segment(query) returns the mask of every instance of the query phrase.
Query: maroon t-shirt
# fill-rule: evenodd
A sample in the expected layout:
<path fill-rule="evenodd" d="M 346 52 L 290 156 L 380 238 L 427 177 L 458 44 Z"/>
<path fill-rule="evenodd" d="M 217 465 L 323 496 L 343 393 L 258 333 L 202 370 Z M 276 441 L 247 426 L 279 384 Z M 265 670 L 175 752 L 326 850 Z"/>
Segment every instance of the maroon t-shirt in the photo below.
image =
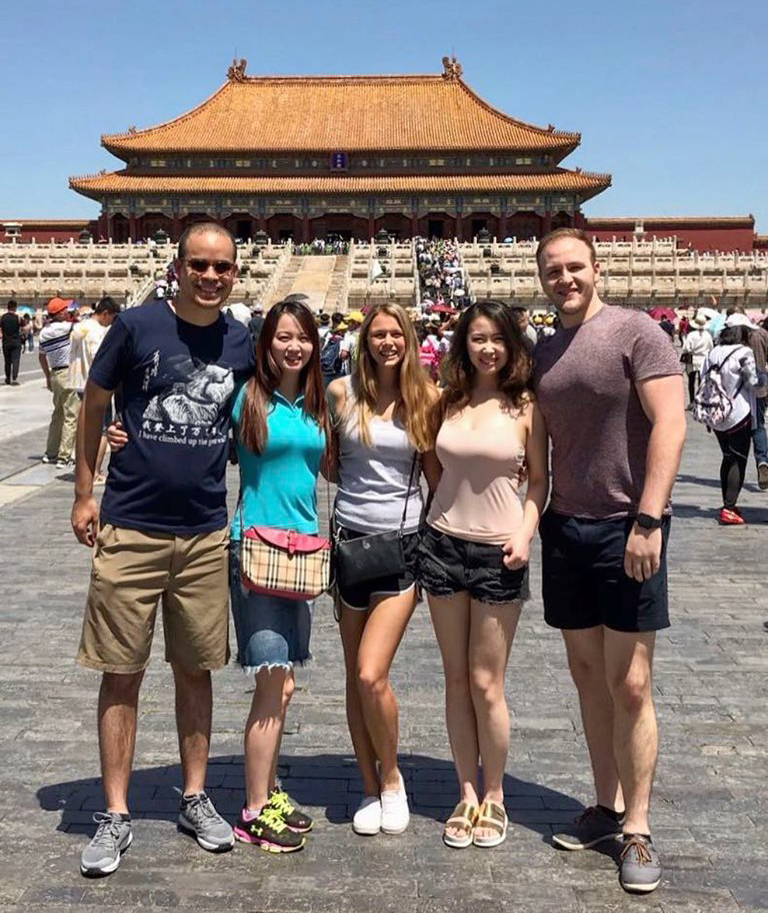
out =
<path fill-rule="evenodd" d="M 642 408 L 634 382 L 681 373 L 680 359 L 668 335 L 644 312 L 607 305 L 586 322 L 573 329 L 560 328 L 553 336 L 542 339 L 535 348 L 534 377 L 538 401 L 552 443 L 552 489 L 551 508 L 558 513 L 582 518 L 605 519 L 622 517 L 636 513 L 644 484 L 646 456 L 651 425 Z"/>

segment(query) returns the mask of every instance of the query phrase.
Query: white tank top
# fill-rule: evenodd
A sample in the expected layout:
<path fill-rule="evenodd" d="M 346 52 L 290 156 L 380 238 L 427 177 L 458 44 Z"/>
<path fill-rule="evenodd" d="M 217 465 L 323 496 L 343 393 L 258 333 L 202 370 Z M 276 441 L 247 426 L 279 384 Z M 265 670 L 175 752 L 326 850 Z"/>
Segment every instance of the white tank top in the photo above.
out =
<path fill-rule="evenodd" d="M 339 430 L 339 477 L 336 511 L 337 521 L 346 528 L 366 533 L 376 533 L 400 528 L 415 449 L 408 439 L 404 426 L 398 421 L 389 421 L 373 418 L 369 422 L 371 446 L 365 446 L 360 439 L 355 409 Z M 420 462 L 417 457 L 407 508 L 404 532 L 409 533 L 418 531 L 423 505 L 420 483 Z M 347 384 L 348 403 L 352 400 L 351 384 Z"/>

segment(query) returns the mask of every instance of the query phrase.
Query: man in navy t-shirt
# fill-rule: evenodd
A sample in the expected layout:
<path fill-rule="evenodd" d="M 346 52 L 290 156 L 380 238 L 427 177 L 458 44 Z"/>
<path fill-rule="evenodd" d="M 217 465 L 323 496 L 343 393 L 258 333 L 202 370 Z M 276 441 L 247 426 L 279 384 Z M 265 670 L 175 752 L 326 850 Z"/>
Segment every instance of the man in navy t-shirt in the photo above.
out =
<path fill-rule="evenodd" d="M 79 542 L 95 547 L 88 600 L 77 662 L 103 672 L 99 701 L 99 739 L 106 812 L 94 815 L 99 827 L 80 858 L 83 875 L 105 875 L 115 870 L 132 837 L 126 797 L 135 740 L 138 692 L 149 658 L 158 600 L 162 600 L 166 660 L 172 664 L 176 687 L 176 713 L 184 781 L 178 824 L 210 852 L 230 849 L 234 842 L 232 828 L 218 815 L 204 789 L 211 725 L 211 670 L 225 665 L 228 659 L 227 520 L 225 481 L 228 428 L 233 391 L 254 369 L 253 349 L 247 328 L 221 312 L 237 273 L 235 240 L 227 230 L 214 223 L 199 223 L 186 230 L 180 240 L 176 268 L 180 288 L 173 302 L 162 300 L 126 311 L 117 318 L 93 361 L 84 395 L 77 440 L 76 493 L 71 522 Z M 113 393 L 129 440 L 125 447 L 113 455 L 100 512 L 93 496 L 93 479 L 104 413 Z"/>

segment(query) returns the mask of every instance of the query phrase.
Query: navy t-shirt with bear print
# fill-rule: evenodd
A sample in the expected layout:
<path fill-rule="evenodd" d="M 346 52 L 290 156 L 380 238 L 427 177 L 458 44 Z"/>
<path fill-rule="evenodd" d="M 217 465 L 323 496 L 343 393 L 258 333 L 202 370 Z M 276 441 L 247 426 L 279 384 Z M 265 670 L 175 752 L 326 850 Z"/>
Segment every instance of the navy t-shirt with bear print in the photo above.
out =
<path fill-rule="evenodd" d="M 214 324 L 202 327 L 180 320 L 167 302 L 161 301 L 127 310 L 117 318 L 104 339 L 91 366 L 89 380 L 105 390 L 116 390 L 116 406 L 128 437 L 127 446 L 112 454 L 101 510 L 101 522 L 133 529 L 188 535 L 223 529 L 227 523 L 225 478 L 228 450 L 227 436 L 234 391 L 254 370 L 253 347 L 246 327 L 223 313 Z"/>

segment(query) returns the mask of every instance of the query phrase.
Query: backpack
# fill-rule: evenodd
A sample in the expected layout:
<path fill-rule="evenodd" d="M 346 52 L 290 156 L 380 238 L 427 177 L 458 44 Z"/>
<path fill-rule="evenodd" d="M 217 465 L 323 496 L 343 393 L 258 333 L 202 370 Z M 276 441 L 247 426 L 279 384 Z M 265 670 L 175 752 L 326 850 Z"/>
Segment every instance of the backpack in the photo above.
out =
<path fill-rule="evenodd" d="M 336 334 L 330 333 L 320 353 L 320 363 L 322 375 L 339 375 L 342 369 L 342 361 L 340 355 L 342 338 Z"/>
<path fill-rule="evenodd" d="M 726 363 L 739 349 L 733 349 L 719 364 L 709 363 L 706 372 L 702 375 L 699 389 L 694 398 L 692 416 L 695 421 L 705 424 L 710 428 L 715 428 L 723 424 L 728 418 L 732 412 L 734 403 L 743 385 L 743 379 L 739 384 L 732 398 L 726 391 L 721 372 Z"/>

